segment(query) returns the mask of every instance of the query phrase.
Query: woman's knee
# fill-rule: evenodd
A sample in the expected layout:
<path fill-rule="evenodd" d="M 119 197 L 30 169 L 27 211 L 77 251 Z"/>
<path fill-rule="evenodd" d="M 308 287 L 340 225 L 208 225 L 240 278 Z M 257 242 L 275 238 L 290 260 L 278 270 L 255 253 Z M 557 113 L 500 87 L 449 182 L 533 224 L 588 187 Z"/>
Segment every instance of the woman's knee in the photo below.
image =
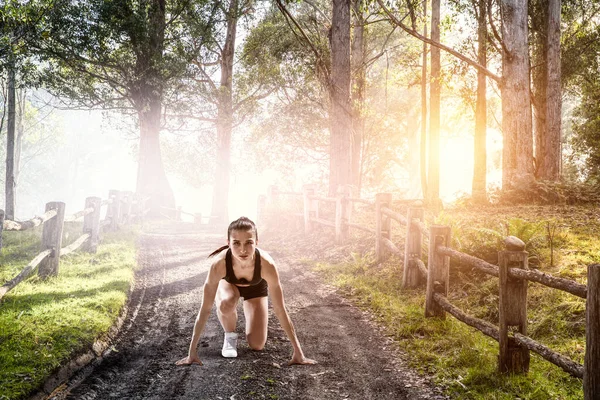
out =
<path fill-rule="evenodd" d="M 223 314 L 227 314 L 235 311 L 237 304 L 237 302 L 235 298 L 231 297 L 227 297 L 227 298 L 220 299 L 218 306 L 218 310 Z"/>
<path fill-rule="evenodd" d="M 247 342 L 249 346 L 252 350 L 259 351 L 263 350 L 265 346 L 266 342 L 266 336 L 258 337 L 260 335 L 247 334 L 246 336 Z"/>

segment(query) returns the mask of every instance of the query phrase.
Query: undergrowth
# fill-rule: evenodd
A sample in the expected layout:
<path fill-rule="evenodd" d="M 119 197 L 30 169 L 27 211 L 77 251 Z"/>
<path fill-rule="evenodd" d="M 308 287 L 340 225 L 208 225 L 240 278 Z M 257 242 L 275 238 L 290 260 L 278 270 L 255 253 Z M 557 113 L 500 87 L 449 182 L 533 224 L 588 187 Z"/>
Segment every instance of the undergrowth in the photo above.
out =
<path fill-rule="evenodd" d="M 104 234 L 96 254 L 85 253 L 80 250 L 60 258 L 59 276 L 42 281 L 36 274 L 20 284 L 6 295 L 0 304 L 0 399 L 19 399 L 24 398 L 43 383 L 48 377 L 75 354 L 86 349 L 112 326 L 126 300 L 133 278 L 135 263 L 135 231 L 124 228 L 120 232 Z M 39 252 L 41 228 L 23 232 L 3 232 L 4 246 L 0 255 L 0 283 L 12 278 Z M 81 234 L 80 224 L 65 224 L 63 246 L 73 241 Z"/>
<path fill-rule="evenodd" d="M 497 370 L 498 343 L 449 315 L 443 320 L 424 317 L 424 287 L 409 290 L 401 287 L 403 264 L 401 259 L 393 257 L 380 264 L 374 261 L 372 236 L 354 234 L 351 243 L 323 254 L 314 254 L 316 261 L 315 269 L 359 305 L 369 309 L 408 355 L 412 367 L 435 378 L 454 399 L 548 399 L 573 400 L 583 398 L 582 382 L 532 352 L 529 374 L 524 375 L 499 374 Z M 585 283 L 586 267 L 600 257 L 600 245 L 596 239 L 600 226 L 600 213 L 590 207 L 560 206 L 504 207 L 496 206 L 448 210 L 438 217 L 428 217 L 428 222 L 452 226 L 452 247 L 495 263 L 498 251 L 504 249 L 503 239 L 509 234 L 523 239 L 529 254 L 529 267 Z M 583 363 L 585 344 L 585 300 L 535 283 L 528 283 L 528 335 L 578 363 Z M 452 261 L 448 299 L 469 314 L 498 325 L 498 278 L 488 276 Z M 403 228 L 396 225 L 392 229 L 392 239 L 402 251 L 404 245 Z M 304 241 L 330 240 L 319 232 Z M 362 215 L 356 215 L 358 220 L 369 219 Z"/>

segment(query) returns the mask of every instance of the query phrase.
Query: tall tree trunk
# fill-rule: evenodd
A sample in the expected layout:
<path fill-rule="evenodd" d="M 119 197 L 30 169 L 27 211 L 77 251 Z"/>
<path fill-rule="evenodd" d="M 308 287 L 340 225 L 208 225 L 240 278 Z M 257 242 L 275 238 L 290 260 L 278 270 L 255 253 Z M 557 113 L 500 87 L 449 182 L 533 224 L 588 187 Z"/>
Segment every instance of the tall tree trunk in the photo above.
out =
<path fill-rule="evenodd" d="M 560 179 L 561 151 L 561 115 L 562 105 L 560 49 L 560 22 L 561 0 L 538 0 L 534 11 L 538 15 L 532 16 L 538 31 L 535 36 L 535 65 L 533 72 L 535 119 L 535 141 L 536 177 L 541 179 L 554 181 Z"/>
<path fill-rule="evenodd" d="M 503 188 L 511 188 L 519 181 L 529 182 L 533 180 L 533 146 L 531 112 L 529 66 L 528 29 L 527 20 L 527 0 L 503 0 L 501 4 L 502 28 L 502 38 L 509 54 L 503 54 L 502 61 L 503 78 L 502 83 L 502 120 L 503 142 L 503 174 L 502 178 Z"/>
<path fill-rule="evenodd" d="M 147 91 L 153 91 L 154 87 L 150 87 L 143 91 L 147 93 L 143 107 L 138 107 L 138 115 L 140 127 L 140 143 L 138 165 L 137 186 L 136 191 L 143 196 L 150 196 L 150 202 L 146 206 L 150 206 L 152 215 L 157 215 L 166 211 L 161 210 L 161 206 L 173 208 L 175 203 L 173 193 L 168 182 L 164 168 L 160 145 L 160 126 L 162 103 L 160 98 L 153 98 Z"/>
<path fill-rule="evenodd" d="M 429 147 L 428 170 L 428 182 L 427 189 L 428 193 L 427 202 L 436 210 L 439 206 L 439 168 L 440 146 L 440 110 L 441 64 L 440 49 L 432 45 L 431 52 L 431 69 L 430 92 L 430 124 Z M 440 43 L 440 0 L 432 0 L 432 14 L 431 39 L 436 42 Z"/>
<path fill-rule="evenodd" d="M 422 195 L 423 199 L 427 199 L 428 190 L 427 189 L 427 111 L 427 62 L 428 58 L 427 55 L 428 47 L 426 42 L 423 42 L 421 77 L 421 126 L 420 149 L 420 171 Z M 423 36 L 427 38 L 427 0 L 423 0 Z"/>
<path fill-rule="evenodd" d="M 546 101 L 546 132 L 544 140 L 543 168 L 539 177 L 548 180 L 557 180 L 560 178 L 561 166 L 561 119 L 562 105 L 560 48 L 561 32 L 560 28 L 561 8 L 561 0 L 548 0 L 547 55 L 547 78 Z"/>
<path fill-rule="evenodd" d="M 26 111 L 26 89 L 20 89 L 17 96 L 17 101 L 18 113 L 16 119 L 16 125 L 15 148 L 15 179 L 16 185 L 18 185 L 20 170 L 21 162 L 22 142 L 24 134 L 24 118 Z"/>
<path fill-rule="evenodd" d="M 366 84 L 366 48 L 364 39 L 365 21 L 363 8 L 364 0 L 353 0 L 352 6 L 355 19 L 351 52 L 352 69 L 354 78 L 352 88 L 352 103 L 353 107 L 352 130 L 353 134 L 352 151 L 352 170 L 353 184 L 356 190 L 356 195 L 360 198 L 362 173 L 361 168 L 361 152 L 365 121 L 363 113 Z"/>
<path fill-rule="evenodd" d="M 138 45 L 136 57 L 136 74 L 139 80 L 135 91 L 132 95 L 138 114 L 140 129 L 140 141 L 137 182 L 136 192 L 144 196 L 150 196 L 150 207 L 152 215 L 160 215 L 162 206 L 173 208 L 175 203 L 173 193 L 166 176 L 162 159 L 159 136 L 160 136 L 163 89 L 163 80 L 159 65 L 163 57 L 165 33 L 165 0 L 148 0 L 148 36 L 144 38 L 143 45 Z"/>
<path fill-rule="evenodd" d="M 227 15 L 227 33 L 221 56 L 221 78 L 218 96 L 217 113 L 217 140 L 218 138 L 216 177 L 213 194 L 212 211 L 213 218 L 210 223 L 226 223 L 229 219 L 228 212 L 231 159 L 231 140 L 233 121 L 232 81 L 238 13 L 238 0 L 231 0 Z"/>
<path fill-rule="evenodd" d="M 8 69 L 7 95 L 8 101 L 7 106 L 8 110 L 7 129 L 6 169 L 5 186 L 5 218 L 13 220 L 15 216 L 15 177 L 14 173 L 15 153 L 15 137 L 16 115 L 16 87 L 15 66 L 13 62 L 9 62 Z"/>
<path fill-rule="evenodd" d="M 331 43 L 332 62 L 330 84 L 331 111 L 330 116 L 330 166 L 329 195 L 334 196 L 339 185 L 345 185 L 352 184 L 352 108 L 350 102 L 350 78 L 351 74 L 350 67 L 350 0 L 333 0 L 332 23 L 330 39 Z"/>
<path fill-rule="evenodd" d="M 486 190 L 487 163 L 486 144 L 486 130 L 487 122 L 486 75 L 480 70 L 477 71 L 477 94 L 475 116 L 474 158 L 474 167 L 472 187 L 472 197 L 475 203 L 482 203 L 487 201 Z M 486 68 L 487 62 L 487 0 L 478 0 L 477 11 L 478 9 L 478 63 Z"/>
<path fill-rule="evenodd" d="M 17 108 L 16 125 L 14 157 L 14 194 L 13 194 L 15 205 L 15 210 L 18 203 L 17 200 L 17 188 L 19 184 L 19 181 L 21 162 L 22 142 L 24 134 L 24 117 L 26 110 L 26 89 L 19 89 L 17 97 Z"/>
<path fill-rule="evenodd" d="M 532 71 L 533 113 L 534 151 L 535 156 L 534 163 L 536 177 L 540 177 L 543 173 L 544 165 L 544 155 L 546 152 L 544 139 L 546 134 L 547 128 L 546 122 L 547 82 L 548 73 L 547 68 L 547 42 L 548 0 L 532 0 L 530 4 L 530 16 L 533 34 L 532 53 L 533 66 Z"/>

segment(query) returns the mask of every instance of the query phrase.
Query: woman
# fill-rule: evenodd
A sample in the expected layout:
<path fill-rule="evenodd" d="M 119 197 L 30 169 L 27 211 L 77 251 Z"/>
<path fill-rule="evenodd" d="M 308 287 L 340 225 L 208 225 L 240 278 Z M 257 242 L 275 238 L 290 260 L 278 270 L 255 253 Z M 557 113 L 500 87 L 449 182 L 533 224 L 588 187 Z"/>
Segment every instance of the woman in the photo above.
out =
<path fill-rule="evenodd" d="M 286 310 L 278 273 L 271 257 L 266 252 L 257 250 L 258 237 L 256 226 L 249 218 L 241 217 L 230 224 L 228 230 L 228 245 L 222 247 L 211 254 L 209 258 L 214 256 L 204 285 L 202 305 L 196 319 L 189 349 L 188 356 L 176 362 L 177 365 L 202 364 L 197 352 L 197 346 L 215 299 L 217 303 L 217 312 L 219 320 L 225 331 L 225 335 L 222 353 L 223 357 L 237 357 L 237 335 L 235 331 L 237 320 L 237 304 L 240 297 L 244 298 L 243 307 L 246 323 L 246 336 L 248 344 L 253 350 L 263 350 L 267 338 L 268 306 L 267 295 L 270 294 L 274 312 L 293 347 L 293 355 L 289 364 L 315 364 L 316 361 L 306 358 L 297 339 L 294 328 Z"/>

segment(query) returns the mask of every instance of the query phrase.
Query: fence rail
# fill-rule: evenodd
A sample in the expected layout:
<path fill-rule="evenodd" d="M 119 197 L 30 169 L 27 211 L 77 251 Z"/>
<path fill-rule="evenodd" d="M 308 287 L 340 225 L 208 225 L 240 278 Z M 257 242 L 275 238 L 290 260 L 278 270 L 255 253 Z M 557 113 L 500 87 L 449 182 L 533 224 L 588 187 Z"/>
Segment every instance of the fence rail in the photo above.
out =
<path fill-rule="evenodd" d="M 402 281 L 404 287 L 415 288 L 426 282 L 425 316 L 444 318 L 445 312 L 499 342 L 498 370 L 502 372 L 525 373 L 529 370 L 529 351 L 533 351 L 575 377 L 583 378 L 585 400 L 600 399 L 600 383 L 600 265 L 588 266 L 588 285 L 528 268 L 528 257 L 524 243 L 517 238 L 509 237 L 505 240 L 506 250 L 498 252 L 499 264 L 495 265 L 450 247 L 450 227 L 433 225 L 428 227 L 424 222 L 423 207 L 409 207 L 406 217 L 392 209 L 392 196 L 388 193 L 377 194 L 374 201 L 350 197 L 348 188 L 341 187 L 336 198 L 317 196 L 313 185 L 306 185 L 303 189 L 303 214 L 293 214 L 302 216 L 305 232 L 310 234 L 315 224 L 334 227 L 336 232 L 335 243 L 343 243 L 347 238 L 347 232 L 350 228 L 375 233 L 375 251 L 378 263 L 389 254 L 404 255 L 404 271 Z M 586 299 L 586 351 L 584 365 L 580 364 L 527 336 L 527 285 L 530 281 Z M 467 314 L 448 301 L 450 257 L 481 272 L 498 278 L 499 290 L 499 327 Z M 351 201 L 375 206 L 375 229 L 351 222 L 348 205 Z M 391 240 L 392 220 L 406 227 L 406 240 L 403 251 Z M 335 222 L 319 218 L 318 201 L 336 204 Z M 424 238 L 429 242 L 427 267 L 422 259 Z M 259 199 L 259 215 L 265 215 L 266 198 Z M 269 195 L 290 194 L 271 189 Z"/>
<path fill-rule="evenodd" d="M 22 231 L 34 228 L 55 217 L 57 214 L 56 210 L 50 210 L 40 216 L 36 216 L 28 220 L 19 222 L 5 219 L 3 222 L 3 230 L 10 231 Z"/>
<path fill-rule="evenodd" d="M 2 230 L 21 231 L 43 225 L 40 253 L 36 256 L 14 277 L 0 286 L 0 300 L 11 290 L 31 275 L 37 268 L 39 277 L 44 278 L 57 275 L 59 268 L 59 258 L 84 247 L 87 252 L 95 253 L 98 245 L 100 228 L 107 227 L 116 230 L 120 224 L 131 222 L 134 218 L 141 219 L 145 214 L 145 204 L 148 198 L 137 197 L 131 192 L 121 192 L 111 189 L 108 199 L 102 200 L 97 197 L 88 197 L 85 202 L 84 209 L 68 216 L 64 215 L 65 204 L 61 202 L 51 202 L 46 204 L 46 213 L 26 221 L 3 220 L 0 226 L 0 238 Z M 83 217 L 83 234 L 68 245 L 62 248 L 63 223 L 75 221 Z M 108 206 L 104 220 L 100 220 L 102 206 Z M 3 219 L 4 211 L 0 210 L 0 219 Z M 0 239 L 0 248 L 2 244 Z"/>

